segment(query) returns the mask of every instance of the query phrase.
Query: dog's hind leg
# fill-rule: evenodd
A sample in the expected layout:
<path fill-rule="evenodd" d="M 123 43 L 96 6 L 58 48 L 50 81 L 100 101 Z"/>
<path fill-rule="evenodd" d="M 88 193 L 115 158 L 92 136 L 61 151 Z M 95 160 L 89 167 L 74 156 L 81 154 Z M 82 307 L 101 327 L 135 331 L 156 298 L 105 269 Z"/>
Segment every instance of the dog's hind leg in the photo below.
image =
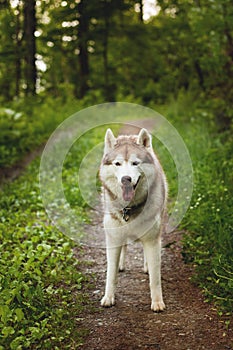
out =
<path fill-rule="evenodd" d="M 115 291 L 117 280 L 117 278 L 119 263 L 120 258 L 121 246 L 117 247 L 111 248 L 107 248 L 107 278 L 106 283 L 105 294 L 101 301 L 101 305 L 105 307 L 109 307 L 115 304 Z"/>
<path fill-rule="evenodd" d="M 127 245 L 123 245 L 121 249 L 120 260 L 119 267 L 119 271 L 121 272 L 125 270 L 125 260 L 127 248 Z"/>

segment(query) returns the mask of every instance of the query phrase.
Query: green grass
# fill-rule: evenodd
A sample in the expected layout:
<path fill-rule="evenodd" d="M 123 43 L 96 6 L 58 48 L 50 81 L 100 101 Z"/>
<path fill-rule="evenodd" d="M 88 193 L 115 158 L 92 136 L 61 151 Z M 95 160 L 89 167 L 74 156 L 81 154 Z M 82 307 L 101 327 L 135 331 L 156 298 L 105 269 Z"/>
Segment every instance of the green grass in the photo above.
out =
<path fill-rule="evenodd" d="M 184 256 L 187 261 L 192 261 L 196 268 L 195 280 L 203 288 L 207 300 L 214 300 L 218 306 L 226 311 L 232 312 L 233 306 L 233 224 L 232 209 L 233 205 L 232 192 L 232 175 L 233 171 L 232 150 L 232 140 L 228 132 L 223 135 L 212 135 L 210 139 L 206 134 L 206 139 L 205 152 L 199 153 L 193 155 L 195 168 L 195 190 L 190 208 L 183 222 L 183 226 L 188 232 L 184 241 Z"/>
<path fill-rule="evenodd" d="M 214 301 L 220 312 L 232 313 L 233 305 L 233 219 L 232 211 L 233 203 L 232 195 L 233 185 L 232 181 L 233 165 L 232 155 L 233 149 L 232 130 L 219 132 L 215 120 L 215 110 L 211 108 L 211 102 L 194 101 L 191 96 L 182 96 L 177 100 L 172 102 L 169 107 L 165 107 L 164 112 L 181 134 L 190 152 L 194 171 L 194 190 L 190 207 L 180 226 L 186 231 L 183 242 L 183 255 L 185 262 L 194 264 L 195 272 L 192 280 L 201 287 L 208 301 Z M 171 178 L 170 185 L 172 189 L 175 184 Z"/>

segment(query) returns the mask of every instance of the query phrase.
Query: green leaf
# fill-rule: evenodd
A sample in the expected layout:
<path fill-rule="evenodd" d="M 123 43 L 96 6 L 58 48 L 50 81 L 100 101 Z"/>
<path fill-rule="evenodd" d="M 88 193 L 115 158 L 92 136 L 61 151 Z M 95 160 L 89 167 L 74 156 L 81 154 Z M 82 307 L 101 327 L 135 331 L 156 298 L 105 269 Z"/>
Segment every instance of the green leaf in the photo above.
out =
<path fill-rule="evenodd" d="M 17 308 L 15 311 L 17 321 L 20 322 L 25 318 L 23 317 L 25 317 L 23 312 L 21 308 Z"/>
<path fill-rule="evenodd" d="M 5 324 L 8 320 L 10 317 L 12 313 L 10 309 L 7 305 L 0 305 L 0 309 L 1 321 Z"/>
<path fill-rule="evenodd" d="M 2 333 L 5 337 L 9 337 L 7 336 L 14 334 L 15 332 L 14 328 L 9 326 L 8 327 L 4 327 L 2 331 Z"/>

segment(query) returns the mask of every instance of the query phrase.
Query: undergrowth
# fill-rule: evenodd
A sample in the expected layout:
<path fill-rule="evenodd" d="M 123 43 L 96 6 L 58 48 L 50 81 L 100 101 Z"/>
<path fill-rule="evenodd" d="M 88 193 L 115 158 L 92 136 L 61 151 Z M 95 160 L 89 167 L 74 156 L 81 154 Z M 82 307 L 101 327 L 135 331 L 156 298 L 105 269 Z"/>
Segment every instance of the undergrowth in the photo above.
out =
<path fill-rule="evenodd" d="M 0 247 L 1 251 L 0 268 L 0 326 L 1 330 L 0 343 L 0 349 L 76 349 L 86 331 L 79 328 L 78 324 L 84 301 L 87 302 L 83 289 L 83 283 L 88 281 L 79 269 L 80 262 L 76 259 L 73 250 L 76 245 L 49 223 L 40 198 L 38 181 L 36 180 L 38 175 L 39 159 L 32 164 L 24 175 L 18 180 L 4 187 L 1 191 L 0 202 Z M 86 215 L 84 207 L 82 213 L 85 220 Z"/>
<path fill-rule="evenodd" d="M 182 225 L 187 231 L 184 241 L 184 250 L 183 254 L 186 261 L 190 261 L 195 265 L 196 273 L 194 279 L 203 289 L 206 296 L 206 300 L 214 300 L 218 306 L 220 311 L 224 310 L 231 313 L 233 309 L 233 224 L 232 208 L 233 206 L 232 191 L 232 174 L 233 170 L 232 151 L 232 139 L 228 132 L 223 135 L 213 135 L 208 139 L 209 145 L 203 149 L 206 151 L 198 155 L 194 161 L 195 167 L 195 186 L 191 206 L 183 221 Z"/>
<path fill-rule="evenodd" d="M 79 101 L 73 100 L 67 101 L 64 103 L 62 99 L 56 99 L 48 98 L 45 100 L 39 97 L 36 99 L 25 100 L 20 100 L 10 103 L 10 105 L 0 109 L 0 167 L 9 167 L 21 160 L 23 156 L 45 143 L 48 138 L 53 131 L 63 120 L 79 110 L 83 108 L 83 103 Z"/>
<path fill-rule="evenodd" d="M 194 190 L 190 207 L 181 224 L 186 233 L 183 242 L 183 256 L 185 261 L 193 264 L 196 270 L 192 280 L 201 287 L 208 301 L 214 301 L 220 314 L 225 313 L 232 314 L 233 306 L 233 217 L 232 213 L 233 201 L 232 197 L 233 185 L 232 181 L 233 165 L 232 153 L 233 149 L 232 130 L 219 131 L 215 116 L 216 112 L 212 105 L 211 101 L 194 100 L 192 96 L 181 95 L 177 100 L 172 102 L 168 108 L 166 107 L 164 113 L 174 124 L 183 137 L 191 156 L 194 173 Z M 172 181 L 169 186 L 174 186 Z"/>

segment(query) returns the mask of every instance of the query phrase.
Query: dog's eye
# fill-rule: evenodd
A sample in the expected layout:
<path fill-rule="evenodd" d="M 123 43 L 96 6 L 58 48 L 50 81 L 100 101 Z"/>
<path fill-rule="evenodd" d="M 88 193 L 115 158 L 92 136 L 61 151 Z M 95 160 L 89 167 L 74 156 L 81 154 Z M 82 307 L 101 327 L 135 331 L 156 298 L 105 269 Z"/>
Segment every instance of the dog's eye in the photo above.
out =
<path fill-rule="evenodd" d="M 122 163 L 118 162 L 113 163 L 117 166 L 121 166 L 121 164 Z"/>
<path fill-rule="evenodd" d="M 135 166 L 139 165 L 139 162 L 137 161 L 135 161 L 131 163 L 133 164 L 131 165 Z"/>

